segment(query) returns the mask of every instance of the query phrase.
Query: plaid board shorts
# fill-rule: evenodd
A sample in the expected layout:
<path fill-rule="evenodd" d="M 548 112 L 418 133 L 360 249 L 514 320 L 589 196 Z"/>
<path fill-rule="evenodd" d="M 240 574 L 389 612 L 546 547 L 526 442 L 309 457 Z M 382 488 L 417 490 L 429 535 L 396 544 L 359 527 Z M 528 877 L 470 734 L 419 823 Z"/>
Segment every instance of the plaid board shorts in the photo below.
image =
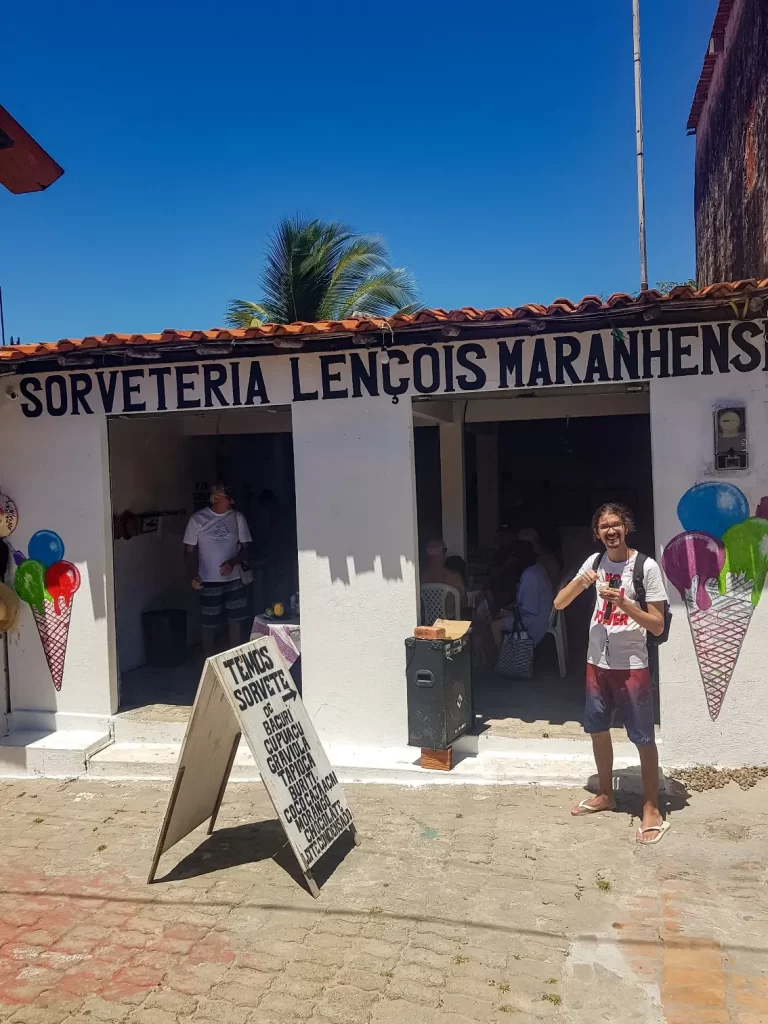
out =
<path fill-rule="evenodd" d="M 639 746 L 648 745 L 654 742 L 654 708 L 652 684 L 649 669 L 605 669 L 587 662 L 586 671 L 586 702 L 584 728 L 587 733 L 607 732 L 612 726 L 615 715 L 618 710 L 630 741 Z"/>
<path fill-rule="evenodd" d="M 210 583 L 204 582 L 200 595 L 201 622 L 203 626 L 216 627 L 224 621 L 242 621 L 249 618 L 249 604 L 247 587 L 239 579 L 218 583 Z"/>

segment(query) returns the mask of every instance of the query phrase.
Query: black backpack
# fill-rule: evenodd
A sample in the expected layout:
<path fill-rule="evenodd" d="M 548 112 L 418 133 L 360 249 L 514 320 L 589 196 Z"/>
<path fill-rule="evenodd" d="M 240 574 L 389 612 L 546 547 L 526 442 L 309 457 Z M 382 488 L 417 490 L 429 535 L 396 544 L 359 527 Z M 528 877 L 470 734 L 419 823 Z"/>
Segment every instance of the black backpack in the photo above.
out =
<path fill-rule="evenodd" d="M 639 605 L 643 611 L 647 611 L 646 593 L 644 583 L 644 567 L 647 556 L 639 552 L 637 552 L 633 573 L 633 586 Z M 662 633 L 657 636 L 647 631 L 647 646 L 652 647 L 658 646 L 668 641 L 672 618 L 672 614 L 669 602 L 665 600 L 663 613 L 664 625 Z M 599 553 L 592 564 L 593 571 L 597 572 L 603 557 L 603 553 Z"/>

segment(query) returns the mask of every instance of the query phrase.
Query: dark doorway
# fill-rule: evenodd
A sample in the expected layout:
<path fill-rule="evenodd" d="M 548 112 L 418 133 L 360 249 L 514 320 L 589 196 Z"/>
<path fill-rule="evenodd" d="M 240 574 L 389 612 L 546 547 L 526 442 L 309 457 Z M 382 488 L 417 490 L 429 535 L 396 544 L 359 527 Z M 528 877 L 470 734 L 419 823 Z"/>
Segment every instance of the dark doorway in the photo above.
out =
<path fill-rule="evenodd" d="M 653 557 L 655 553 L 650 418 L 644 414 L 507 421 L 498 424 L 499 498 L 500 520 L 514 537 L 522 529 L 535 529 L 543 545 L 556 556 L 561 568 L 561 582 L 572 577 L 585 560 L 600 549 L 589 528 L 593 513 L 603 502 L 616 501 L 630 506 L 638 527 L 631 546 Z M 580 735 L 583 718 L 584 666 L 594 596 L 590 595 L 574 602 L 564 615 L 568 644 L 568 670 L 565 679 L 560 676 L 554 635 L 547 635 L 536 650 L 536 673 L 533 682 L 520 682 L 496 676 L 488 667 L 476 673 L 478 710 L 489 720 L 502 724 L 504 729 L 522 735 Z"/>

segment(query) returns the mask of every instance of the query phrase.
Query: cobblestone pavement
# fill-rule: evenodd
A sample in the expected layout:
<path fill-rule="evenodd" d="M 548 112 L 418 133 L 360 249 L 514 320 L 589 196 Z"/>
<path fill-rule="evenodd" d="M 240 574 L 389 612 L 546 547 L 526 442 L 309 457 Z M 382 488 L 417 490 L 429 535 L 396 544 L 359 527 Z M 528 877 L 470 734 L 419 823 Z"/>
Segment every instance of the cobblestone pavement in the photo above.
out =
<path fill-rule="evenodd" d="M 768 1024 L 768 784 L 671 799 L 673 828 L 659 847 L 638 849 L 633 841 L 635 823 L 625 811 L 577 820 L 567 816 L 576 792 L 512 787 L 346 787 L 364 844 L 328 866 L 320 900 L 314 901 L 302 886 L 264 791 L 257 785 L 231 786 L 214 837 L 199 830 L 163 857 L 157 883 L 149 888 L 144 881 L 169 787 L 144 783 L 81 782 L 0 782 L 3 867 L 0 889 L 0 1021 L 52 1024 L 83 1022 L 270 1024 L 304 1020 L 312 1024 L 469 1024 L 473 1022 L 667 1022 L 671 1024 Z"/>

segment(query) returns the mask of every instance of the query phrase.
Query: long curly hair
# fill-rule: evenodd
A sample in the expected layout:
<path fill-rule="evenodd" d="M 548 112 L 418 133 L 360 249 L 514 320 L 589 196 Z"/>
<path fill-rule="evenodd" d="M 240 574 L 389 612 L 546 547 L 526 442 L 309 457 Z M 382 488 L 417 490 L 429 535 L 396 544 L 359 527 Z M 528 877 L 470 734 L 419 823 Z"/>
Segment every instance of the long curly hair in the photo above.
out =
<path fill-rule="evenodd" d="M 633 514 L 631 510 L 626 506 L 620 503 L 609 503 L 602 504 L 595 512 L 592 519 L 592 528 L 594 539 L 599 540 L 598 525 L 603 516 L 608 515 L 616 515 L 621 521 L 625 528 L 627 535 L 633 533 L 635 526 Z"/>

